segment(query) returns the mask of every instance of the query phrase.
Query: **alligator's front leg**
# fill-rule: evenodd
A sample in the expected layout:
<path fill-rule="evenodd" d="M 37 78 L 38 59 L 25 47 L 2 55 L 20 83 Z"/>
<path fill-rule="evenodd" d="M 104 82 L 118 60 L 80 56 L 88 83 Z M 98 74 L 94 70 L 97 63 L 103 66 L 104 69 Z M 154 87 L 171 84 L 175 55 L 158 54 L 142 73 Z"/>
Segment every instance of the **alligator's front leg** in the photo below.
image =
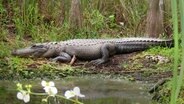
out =
<path fill-rule="evenodd" d="M 52 59 L 52 61 L 67 62 L 70 62 L 72 58 L 71 57 L 70 55 L 64 52 L 62 52 L 59 54 L 60 55 Z"/>
<path fill-rule="evenodd" d="M 116 51 L 115 48 L 115 44 L 107 43 L 109 44 L 103 44 L 101 48 L 101 50 L 102 58 L 100 59 L 94 60 L 89 63 L 92 63 L 98 65 L 105 63 L 108 61 L 110 56 L 114 55 Z"/>
<path fill-rule="evenodd" d="M 70 62 L 70 65 L 73 65 L 76 60 L 77 59 L 75 55 L 74 54 Z"/>

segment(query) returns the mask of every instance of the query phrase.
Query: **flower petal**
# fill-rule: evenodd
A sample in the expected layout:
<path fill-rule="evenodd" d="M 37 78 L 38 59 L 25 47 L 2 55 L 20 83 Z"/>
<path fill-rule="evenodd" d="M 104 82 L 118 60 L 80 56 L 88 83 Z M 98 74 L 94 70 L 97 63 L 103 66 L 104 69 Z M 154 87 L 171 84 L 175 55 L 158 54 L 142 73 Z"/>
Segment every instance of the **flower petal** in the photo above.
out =
<path fill-rule="evenodd" d="M 42 86 L 45 87 L 47 86 L 47 82 L 43 80 L 41 83 Z"/>
<path fill-rule="evenodd" d="M 86 96 L 80 93 L 80 88 L 78 87 L 74 87 L 73 91 L 75 92 L 76 96 L 83 97 L 84 97 Z"/>
<path fill-rule="evenodd" d="M 69 90 L 65 92 L 64 96 L 68 99 L 75 96 L 75 93 L 73 91 L 69 91 Z"/>
<path fill-rule="evenodd" d="M 51 89 L 52 95 L 56 95 L 58 92 L 57 88 L 55 87 L 51 87 Z"/>
<path fill-rule="evenodd" d="M 53 81 L 50 81 L 49 84 L 50 87 L 54 87 L 55 85 Z"/>
<path fill-rule="evenodd" d="M 74 91 L 77 96 L 80 94 L 80 88 L 78 87 L 74 87 L 73 91 Z"/>
<path fill-rule="evenodd" d="M 77 95 L 80 97 L 85 97 L 85 95 L 81 94 Z"/>
<path fill-rule="evenodd" d="M 58 92 L 57 88 L 55 87 L 45 87 L 43 88 L 48 95 L 53 96 L 57 94 Z"/>
<path fill-rule="evenodd" d="M 44 89 L 46 93 L 49 92 L 50 88 L 51 87 L 46 87 L 42 88 Z"/>
<path fill-rule="evenodd" d="M 20 92 L 17 93 L 17 98 L 21 100 L 23 99 L 23 94 Z"/>
<path fill-rule="evenodd" d="M 25 103 L 26 103 L 30 101 L 30 95 L 28 94 L 26 94 L 23 99 Z"/>

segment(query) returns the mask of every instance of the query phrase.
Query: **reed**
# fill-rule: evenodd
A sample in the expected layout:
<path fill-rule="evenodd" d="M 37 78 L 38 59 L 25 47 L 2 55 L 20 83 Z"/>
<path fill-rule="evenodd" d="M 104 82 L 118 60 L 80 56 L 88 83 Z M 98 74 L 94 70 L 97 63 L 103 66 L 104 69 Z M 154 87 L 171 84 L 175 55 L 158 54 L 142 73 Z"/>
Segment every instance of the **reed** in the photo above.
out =
<path fill-rule="evenodd" d="M 181 42 L 182 53 L 182 57 L 180 58 L 182 58 L 181 63 L 181 68 L 180 73 L 178 79 L 176 91 L 176 96 L 175 94 L 176 98 L 176 100 L 178 96 L 181 88 L 184 75 L 184 45 L 183 47 L 184 43 L 184 0 L 179 0 L 179 4 L 181 4 L 179 6 L 180 10 L 180 14 L 181 28 L 181 40 L 182 44 Z"/>
<path fill-rule="evenodd" d="M 174 53 L 174 64 L 173 75 L 172 84 L 171 97 L 170 104 L 176 104 L 179 93 L 181 88 L 183 76 L 184 74 L 184 49 L 183 45 L 184 41 L 184 2 L 183 0 L 179 0 L 180 5 L 179 6 L 180 13 L 181 17 L 180 16 L 181 22 L 181 33 L 182 39 L 181 37 L 182 45 L 182 56 L 181 69 L 179 74 L 179 78 L 178 75 L 178 70 L 179 60 L 178 62 L 179 58 L 179 41 L 178 24 L 178 12 L 177 7 L 178 9 L 177 0 L 171 0 L 171 6 L 173 22 L 174 36 L 174 45 L 175 43 L 174 50 L 175 50 Z"/>

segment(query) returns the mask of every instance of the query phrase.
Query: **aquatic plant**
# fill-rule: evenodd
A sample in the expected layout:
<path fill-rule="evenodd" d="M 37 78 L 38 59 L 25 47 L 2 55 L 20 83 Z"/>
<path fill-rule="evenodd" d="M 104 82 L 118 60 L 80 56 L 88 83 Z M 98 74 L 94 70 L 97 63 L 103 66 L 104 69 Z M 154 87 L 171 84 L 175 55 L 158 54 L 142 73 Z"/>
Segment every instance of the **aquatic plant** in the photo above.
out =
<path fill-rule="evenodd" d="M 84 104 L 78 100 L 78 97 L 84 97 L 86 96 L 80 93 L 80 88 L 78 87 L 74 87 L 74 89 L 72 90 L 67 90 L 64 95 L 66 96 L 64 96 L 57 94 L 58 92 L 57 88 L 55 87 L 55 83 L 52 81 L 47 82 L 43 80 L 41 83 L 42 86 L 45 92 L 46 93 L 39 93 L 33 92 L 31 91 L 32 85 L 29 84 L 24 87 L 23 86 L 21 83 L 17 83 L 17 91 L 18 89 L 17 97 L 19 100 L 23 100 L 26 103 L 30 102 L 31 98 L 30 98 L 31 96 L 29 95 L 43 96 L 47 96 L 47 97 L 42 99 L 43 102 L 48 102 L 48 101 L 50 97 L 57 98 L 55 97 L 67 100 L 73 102 L 75 104 Z M 75 97 L 75 99 L 74 100 L 70 98 Z"/>
<path fill-rule="evenodd" d="M 48 95 L 51 96 L 55 96 L 56 95 L 58 91 L 56 87 L 55 86 L 54 82 L 50 81 L 51 82 L 42 81 L 41 84 L 44 88 L 43 88 Z"/>
<path fill-rule="evenodd" d="M 66 94 L 64 94 L 67 99 L 74 97 L 76 97 L 76 101 L 78 98 L 79 97 L 84 97 L 86 96 L 80 93 L 80 88 L 78 87 L 74 87 L 74 89 L 72 90 L 68 90 L 64 93 Z"/>
<path fill-rule="evenodd" d="M 17 97 L 19 100 L 23 100 L 26 104 L 27 103 L 30 101 L 30 93 L 29 95 L 30 91 L 31 85 L 28 85 L 26 86 L 27 90 L 23 90 L 22 85 L 23 84 L 18 83 L 17 85 L 19 92 L 17 93 Z"/>

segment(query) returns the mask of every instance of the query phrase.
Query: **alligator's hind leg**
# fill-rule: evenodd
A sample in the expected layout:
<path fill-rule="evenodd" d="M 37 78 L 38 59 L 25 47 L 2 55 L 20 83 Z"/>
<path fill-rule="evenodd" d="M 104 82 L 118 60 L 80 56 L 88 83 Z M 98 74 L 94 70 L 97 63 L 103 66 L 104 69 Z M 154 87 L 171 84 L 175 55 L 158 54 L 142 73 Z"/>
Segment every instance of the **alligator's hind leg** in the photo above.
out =
<path fill-rule="evenodd" d="M 66 62 L 70 62 L 72 58 L 71 57 L 70 55 L 64 52 L 61 52 L 60 55 L 52 59 L 52 61 Z"/>
<path fill-rule="evenodd" d="M 102 64 L 108 61 L 110 56 L 114 55 L 116 51 L 115 50 L 115 44 L 107 43 L 109 44 L 106 44 L 102 45 L 101 49 L 101 53 L 102 57 L 101 59 L 94 60 L 89 63 L 92 63 L 97 65 Z"/>

